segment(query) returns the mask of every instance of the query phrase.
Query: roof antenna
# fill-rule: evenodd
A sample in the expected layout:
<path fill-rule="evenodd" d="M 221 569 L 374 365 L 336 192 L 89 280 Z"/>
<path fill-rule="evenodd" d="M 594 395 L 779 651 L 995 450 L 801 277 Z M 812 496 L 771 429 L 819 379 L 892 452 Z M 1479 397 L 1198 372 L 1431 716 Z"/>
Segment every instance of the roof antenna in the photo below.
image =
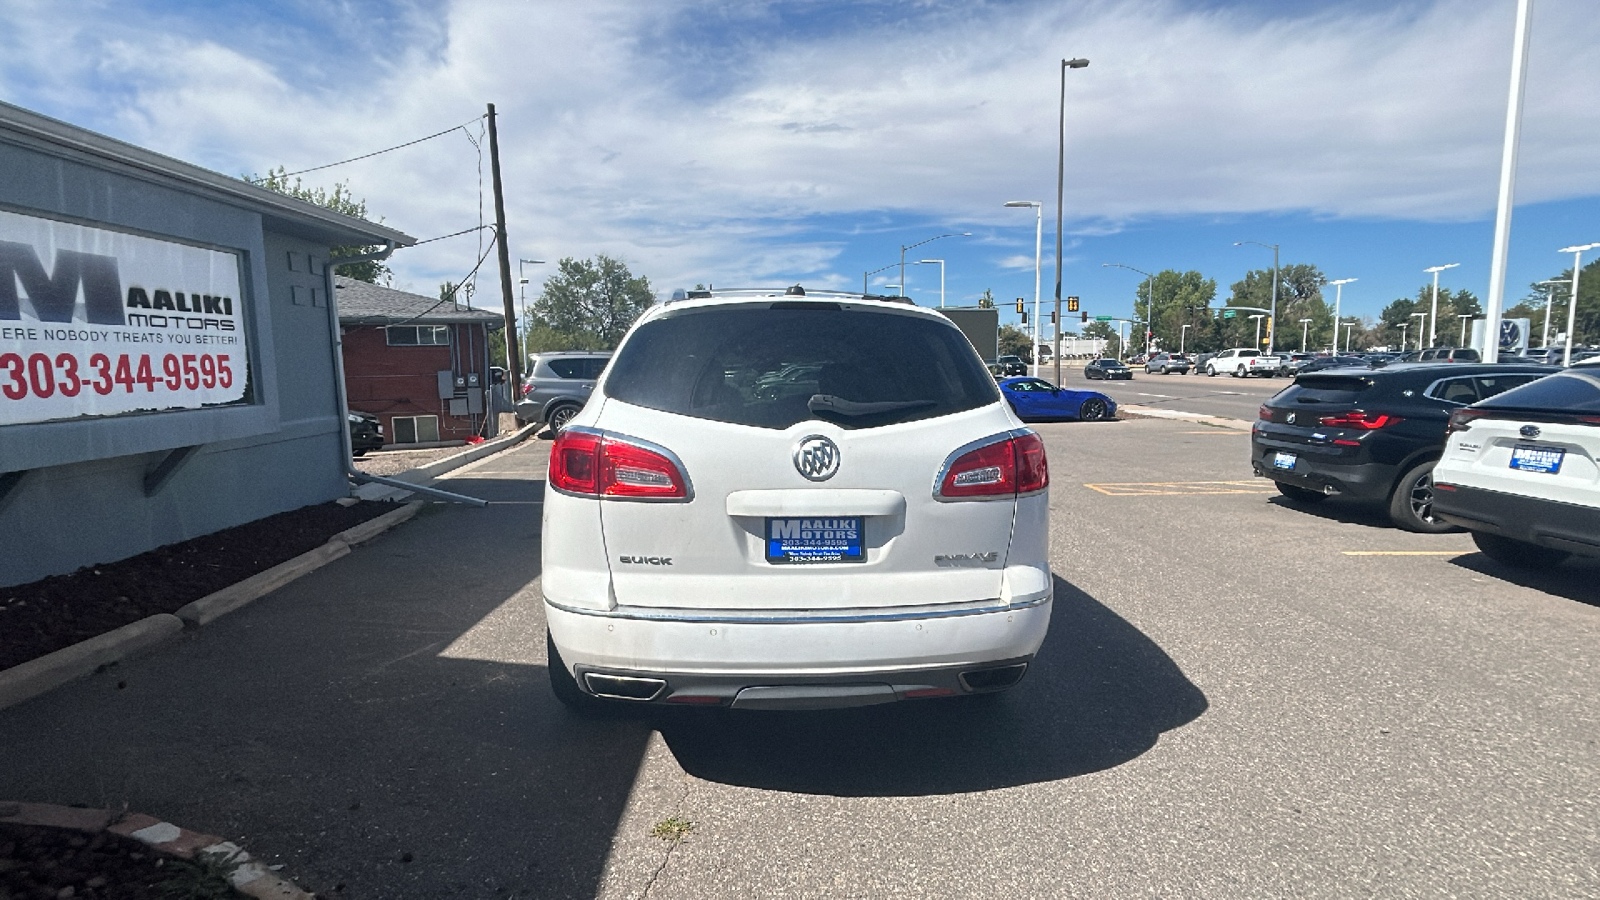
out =
<path fill-rule="evenodd" d="M 805 296 L 805 291 L 801 285 L 798 283 L 788 288 L 785 292 L 785 296 Z"/>

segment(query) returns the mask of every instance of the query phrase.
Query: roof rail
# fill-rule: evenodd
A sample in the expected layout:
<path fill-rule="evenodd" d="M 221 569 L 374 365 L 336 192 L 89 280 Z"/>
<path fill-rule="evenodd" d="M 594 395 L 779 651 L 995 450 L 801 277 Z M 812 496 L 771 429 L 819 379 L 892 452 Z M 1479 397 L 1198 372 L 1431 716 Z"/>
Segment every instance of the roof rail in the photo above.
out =
<path fill-rule="evenodd" d="M 688 300 L 727 296 L 790 298 L 803 297 L 809 299 L 849 300 L 860 300 L 901 303 L 916 306 L 915 301 L 909 297 L 830 290 L 805 289 L 799 283 L 788 287 L 776 288 L 721 288 L 710 290 L 675 290 L 666 304 Z"/>

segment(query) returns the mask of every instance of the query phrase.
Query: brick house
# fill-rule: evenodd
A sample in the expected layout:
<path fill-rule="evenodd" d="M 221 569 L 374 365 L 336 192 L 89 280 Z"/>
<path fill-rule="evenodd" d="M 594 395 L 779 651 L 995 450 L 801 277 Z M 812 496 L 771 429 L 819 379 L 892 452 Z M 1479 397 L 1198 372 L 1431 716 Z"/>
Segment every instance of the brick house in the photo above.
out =
<path fill-rule="evenodd" d="M 501 370 L 491 364 L 488 334 L 503 327 L 502 316 L 455 303 L 336 276 L 337 306 L 342 335 L 346 387 L 350 409 L 380 417 L 387 447 L 458 442 L 475 435 L 491 438 L 497 431 L 496 417 L 491 413 L 490 388 Z"/>

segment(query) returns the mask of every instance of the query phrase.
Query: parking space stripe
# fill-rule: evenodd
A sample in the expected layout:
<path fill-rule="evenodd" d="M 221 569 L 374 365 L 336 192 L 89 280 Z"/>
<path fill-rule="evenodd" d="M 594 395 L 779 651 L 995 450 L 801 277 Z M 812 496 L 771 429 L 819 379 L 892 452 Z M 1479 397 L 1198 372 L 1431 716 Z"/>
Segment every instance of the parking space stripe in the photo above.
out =
<path fill-rule="evenodd" d="M 1457 556 L 1472 552 L 1468 550 L 1455 550 L 1453 551 L 1342 551 L 1343 555 L 1354 556 Z"/>
<path fill-rule="evenodd" d="M 1275 494 L 1277 488 L 1263 488 L 1259 480 L 1245 481 L 1222 481 L 1143 483 L 1103 483 L 1099 484 L 1085 483 L 1085 487 L 1109 496 L 1195 495 L 1246 494 Z"/>

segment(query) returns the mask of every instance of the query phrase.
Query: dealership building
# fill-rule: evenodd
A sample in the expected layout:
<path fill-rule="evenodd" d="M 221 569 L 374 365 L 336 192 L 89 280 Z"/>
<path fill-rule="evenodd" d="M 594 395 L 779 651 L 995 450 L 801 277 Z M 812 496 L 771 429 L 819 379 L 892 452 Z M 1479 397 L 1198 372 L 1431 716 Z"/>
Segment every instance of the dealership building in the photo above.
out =
<path fill-rule="evenodd" d="M 408 236 L 0 102 L 0 587 L 131 555 L 280 512 L 347 496 L 346 414 L 337 381 L 337 324 L 327 263 L 332 246 L 414 245 Z"/>

